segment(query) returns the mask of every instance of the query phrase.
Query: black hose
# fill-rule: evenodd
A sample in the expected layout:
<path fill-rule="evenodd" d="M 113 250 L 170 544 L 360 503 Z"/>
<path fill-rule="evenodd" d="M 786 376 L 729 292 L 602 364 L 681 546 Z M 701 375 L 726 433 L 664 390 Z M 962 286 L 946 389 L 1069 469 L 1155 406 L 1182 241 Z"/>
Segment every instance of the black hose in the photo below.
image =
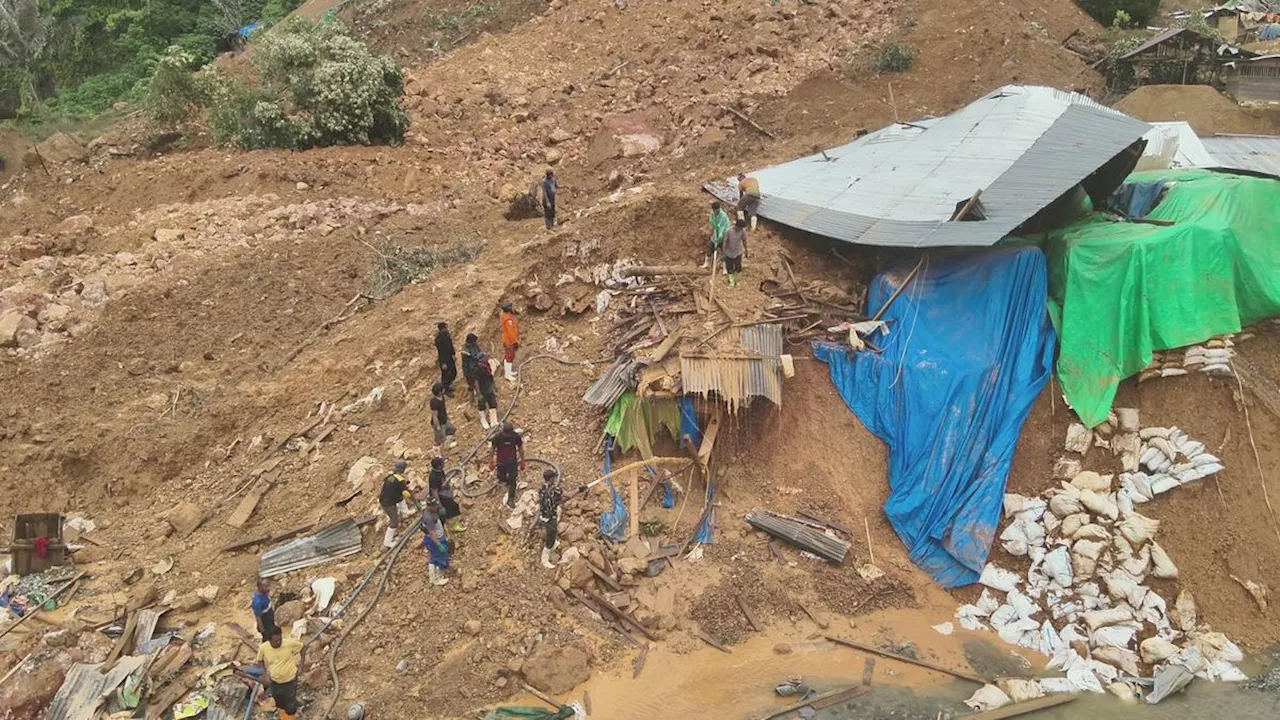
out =
<path fill-rule="evenodd" d="M 312 643 L 339 618 L 346 612 L 366 587 L 379 567 L 385 562 L 385 567 L 379 581 L 377 591 L 370 603 L 358 613 L 352 623 L 345 627 L 329 648 L 328 665 L 334 687 L 333 696 L 321 719 L 328 720 L 340 696 L 340 681 L 336 666 L 336 655 L 347 635 L 359 625 L 384 594 L 391 571 L 407 541 L 421 525 L 420 516 L 366 573 L 353 591 L 352 595 L 334 612 L 324 626 L 305 643 L 304 647 Z M 565 365 L 584 365 L 597 364 L 605 361 L 570 361 L 554 355 L 544 353 L 527 358 L 520 363 L 518 372 L 522 372 L 527 363 L 540 359 L 550 359 Z M 489 438 L 485 436 L 456 467 L 446 471 L 447 475 L 462 473 L 467 464 L 478 454 Z M 499 421 L 504 422 L 515 407 L 524 383 L 519 383 L 516 387 L 507 409 Z M 554 468 L 562 476 L 561 466 L 548 459 L 530 456 L 525 459 L 544 463 Z M 491 486 L 485 492 L 492 490 Z"/>

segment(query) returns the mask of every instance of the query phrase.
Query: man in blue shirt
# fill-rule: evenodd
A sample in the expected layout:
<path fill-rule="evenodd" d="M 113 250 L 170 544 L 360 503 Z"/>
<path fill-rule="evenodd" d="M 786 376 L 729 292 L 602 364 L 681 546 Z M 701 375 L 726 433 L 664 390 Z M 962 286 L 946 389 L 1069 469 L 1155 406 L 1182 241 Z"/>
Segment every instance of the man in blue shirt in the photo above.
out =
<path fill-rule="evenodd" d="M 264 641 L 268 639 L 275 626 L 274 610 L 268 592 L 269 588 L 267 579 L 260 577 L 257 581 L 257 589 L 252 598 L 251 607 L 256 620 L 257 628 Z"/>

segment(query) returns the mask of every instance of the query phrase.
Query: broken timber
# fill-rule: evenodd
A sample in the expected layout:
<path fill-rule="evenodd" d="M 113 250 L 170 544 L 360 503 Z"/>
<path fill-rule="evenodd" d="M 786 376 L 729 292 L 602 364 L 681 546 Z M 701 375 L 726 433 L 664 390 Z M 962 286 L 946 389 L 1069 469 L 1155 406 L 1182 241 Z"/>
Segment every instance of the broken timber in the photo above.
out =
<path fill-rule="evenodd" d="M 260 477 L 254 487 L 243 498 L 231 515 L 225 521 L 227 525 L 237 528 L 242 528 L 248 521 L 263 497 L 275 484 L 281 474 L 280 470 L 272 470 L 271 472 Z"/>
<path fill-rule="evenodd" d="M 740 595 L 735 595 L 735 600 L 748 622 L 756 632 L 762 632 L 763 629 L 755 617 L 754 614 L 744 600 Z"/>
<path fill-rule="evenodd" d="M 760 509 L 754 509 L 746 515 L 747 522 L 756 528 L 790 543 L 804 550 L 836 564 L 842 563 L 850 547 L 849 543 L 830 536 L 813 528 L 806 522 Z"/>
<path fill-rule="evenodd" d="M 755 717 L 754 720 L 769 720 L 808 707 L 818 710 L 852 698 L 869 691 L 870 687 L 854 685 L 849 687 L 820 694 L 807 700 L 802 700 L 782 708 Z"/>
<path fill-rule="evenodd" d="M 718 650 L 727 654 L 732 654 L 732 650 L 717 641 L 701 630 L 695 630 L 695 635 L 706 644 Z"/>
<path fill-rule="evenodd" d="M 826 639 L 837 644 L 917 666 L 943 673 L 961 679 L 985 685 L 988 681 L 978 676 L 968 674 L 926 661 L 917 659 L 857 642 L 827 635 Z"/>
<path fill-rule="evenodd" d="M 967 720 L 1002 720 L 1019 716 L 1032 712 L 1064 704 L 1076 700 L 1076 694 L 1056 694 L 1042 697 L 997 708 L 990 710 L 962 716 Z"/>
<path fill-rule="evenodd" d="M 698 276 L 711 274 L 711 270 L 694 266 L 635 266 L 621 269 L 618 273 L 623 277 L 647 277 L 669 275 L 689 275 Z"/>

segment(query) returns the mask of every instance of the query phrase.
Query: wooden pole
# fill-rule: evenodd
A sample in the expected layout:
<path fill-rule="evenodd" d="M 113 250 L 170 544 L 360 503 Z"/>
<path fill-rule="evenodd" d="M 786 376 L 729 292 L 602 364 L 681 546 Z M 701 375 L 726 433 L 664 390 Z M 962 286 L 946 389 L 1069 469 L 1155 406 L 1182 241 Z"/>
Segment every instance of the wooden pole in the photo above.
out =
<path fill-rule="evenodd" d="M 639 519 L 640 507 L 638 493 L 638 483 L 639 471 L 637 467 L 629 472 L 630 498 L 629 529 L 628 538 L 637 537 L 639 533 Z"/>
<path fill-rule="evenodd" d="M 857 696 L 869 691 L 870 687 L 862 686 L 852 686 L 821 694 L 807 700 L 803 700 L 773 711 L 769 711 L 759 716 L 755 716 L 754 720 L 769 720 L 795 711 L 805 707 L 811 707 L 815 710 L 821 709 L 828 706 Z"/>
<path fill-rule="evenodd" d="M 686 465 L 690 462 L 687 458 L 679 457 L 652 457 L 647 459 L 641 460 L 625 465 L 597 478 L 586 486 L 592 487 L 603 481 L 623 474 L 633 469 L 638 469 L 642 467 L 651 465 L 653 466 Z"/>
<path fill-rule="evenodd" d="M 869 645 L 828 635 L 826 639 L 832 642 L 861 651 L 878 655 L 887 658 L 903 662 L 950 675 L 957 678 L 981 684 L 988 683 L 983 678 L 958 671 L 926 661 L 920 660 L 896 653 L 879 649 Z"/>
<path fill-rule="evenodd" d="M 80 571 L 50 595 L 46 600 L 52 600 L 57 598 L 74 585 L 83 577 L 88 573 L 85 571 Z M 43 609 L 43 603 L 11 624 L 0 633 L 0 637 L 3 637 L 20 625 L 41 612 Z"/>
<path fill-rule="evenodd" d="M 924 258 L 922 257 L 900 285 L 892 294 L 889 298 L 869 321 L 873 323 L 881 319 L 881 318 L 890 306 L 909 285 L 923 264 Z"/>
<path fill-rule="evenodd" d="M 968 720 L 1002 720 L 1019 716 L 1028 713 L 1072 702 L 1077 699 L 1074 694 L 1059 694 L 1047 696 L 1013 704 L 990 710 L 964 716 Z"/>

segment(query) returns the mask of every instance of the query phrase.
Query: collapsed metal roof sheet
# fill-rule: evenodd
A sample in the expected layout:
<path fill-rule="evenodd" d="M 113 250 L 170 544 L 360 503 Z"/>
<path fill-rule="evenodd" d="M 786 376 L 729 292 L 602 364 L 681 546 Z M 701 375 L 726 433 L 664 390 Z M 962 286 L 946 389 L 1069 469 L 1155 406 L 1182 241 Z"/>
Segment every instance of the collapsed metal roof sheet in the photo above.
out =
<path fill-rule="evenodd" d="M 684 393 L 708 396 L 713 392 L 733 410 L 747 403 L 754 397 L 764 397 L 776 405 L 781 406 L 782 370 L 780 357 L 783 347 L 783 337 L 781 324 L 760 324 L 739 329 L 740 340 L 744 348 L 759 356 L 731 355 L 681 356 L 681 380 Z"/>
<path fill-rule="evenodd" d="M 762 197 L 759 214 L 768 219 L 828 237 L 861 244 L 911 247 L 992 245 L 1079 183 L 1102 199 L 1121 183 L 1138 159 L 1120 156 L 1150 129 L 1148 125 L 1077 94 L 1036 86 L 1006 86 L 946 117 L 931 122 L 894 125 L 828 151 L 758 171 Z M 957 210 L 979 190 L 984 220 L 951 221 Z"/>
<path fill-rule="evenodd" d="M 643 365 L 632 360 L 629 356 L 624 355 L 615 359 L 614 363 L 596 380 L 583 396 L 583 400 L 589 404 L 600 407 L 611 407 L 627 390 L 634 389 L 636 385 L 636 372 Z"/>
<path fill-rule="evenodd" d="M 1211 167 L 1215 165 L 1215 161 L 1199 137 L 1187 122 L 1181 121 L 1172 122 L 1152 122 L 1152 129 L 1144 135 L 1147 145 L 1136 169 L 1141 170 L 1170 168 Z"/>
<path fill-rule="evenodd" d="M 357 553 L 362 549 L 362 538 L 360 530 L 355 521 L 349 518 L 316 533 L 286 542 L 263 553 L 260 560 L 260 577 L 268 577 L 326 562 L 341 557 Z"/>
<path fill-rule="evenodd" d="M 1280 136 L 1250 135 L 1215 135 L 1201 138 L 1202 143 L 1213 159 L 1213 166 L 1231 169 L 1246 170 L 1280 176 Z"/>
<path fill-rule="evenodd" d="M 45 720 L 91 720 L 99 715 L 99 710 L 105 701 L 103 696 L 111 692 L 129 676 L 143 666 L 147 659 L 145 655 L 123 656 L 106 673 L 102 672 L 103 664 L 73 664 L 46 711 Z"/>

